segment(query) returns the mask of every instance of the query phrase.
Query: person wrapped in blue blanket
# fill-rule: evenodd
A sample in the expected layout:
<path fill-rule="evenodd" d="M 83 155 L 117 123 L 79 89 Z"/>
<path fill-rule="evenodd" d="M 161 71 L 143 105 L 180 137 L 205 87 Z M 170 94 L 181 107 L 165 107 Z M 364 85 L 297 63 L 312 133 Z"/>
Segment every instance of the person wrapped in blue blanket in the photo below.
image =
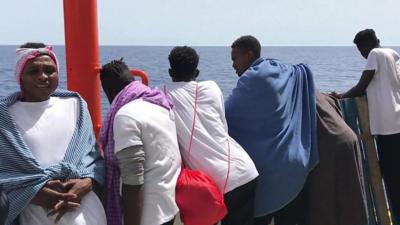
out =
<path fill-rule="evenodd" d="M 57 57 L 51 48 L 41 43 L 28 43 L 17 49 L 15 77 L 22 90 L 0 100 L 0 183 L 9 200 L 8 211 L 4 224 L 39 225 L 61 224 L 66 225 L 106 224 L 105 213 L 100 200 L 92 190 L 95 184 L 102 184 L 104 179 L 104 166 L 97 147 L 90 116 L 85 102 L 77 93 L 66 91 L 57 90 L 59 78 L 59 67 Z"/>
<path fill-rule="evenodd" d="M 248 153 L 255 163 L 259 174 L 256 190 L 255 203 L 255 224 L 268 224 L 272 217 L 276 217 L 275 213 L 285 211 L 285 208 L 295 208 L 296 198 L 301 191 L 309 173 L 318 162 L 316 114 L 316 101 L 313 77 L 309 67 L 303 64 L 295 65 L 284 64 L 278 60 L 260 58 L 261 46 L 258 40 L 252 36 L 242 36 L 233 43 L 231 54 L 234 69 L 239 77 L 237 85 L 225 102 L 226 117 L 228 125 L 229 133 Z M 279 215 L 286 215 L 275 220 L 275 224 L 302 224 L 297 219 L 301 220 L 301 215 L 291 214 L 287 211 Z"/>
<path fill-rule="evenodd" d="M 9 204 L 7 196 L 5 192 L 1 186 L 0 188 L 0 224 L 4 224 L 7 217 L 8 211 L 8 206 Z"/>

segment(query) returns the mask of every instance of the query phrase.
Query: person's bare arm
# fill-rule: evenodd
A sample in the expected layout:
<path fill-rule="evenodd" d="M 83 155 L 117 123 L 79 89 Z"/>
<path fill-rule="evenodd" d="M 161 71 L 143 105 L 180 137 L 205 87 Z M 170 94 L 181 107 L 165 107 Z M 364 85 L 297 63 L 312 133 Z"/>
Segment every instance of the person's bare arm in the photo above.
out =
<path fill-rule="evenodd" d="M 127 225 L 140 225 L 141 218 L 143 205 L 143 198 L 142 193 L 143 185 L 131 185 L 123 184 L 122 187 L 122 195 L 124 211 L 124 224 Z"/>
<path fill-rule="evenodd" d="M 356 97 L 364 95 L 368 86 L 373 78 L 374 74 L 375 74 L 375 70 L 367 70 L 363 71 L 362 75 L 358 83 L 352 88 L 346 92 L 341 94 L 334 93 L 333 95 L 338 98 L 347 98 Z"/>
<path fill-rule="evenodd" d="M 142 192 L 144 181 L 144 165 L 145 155 L 143 145 L 138 145 L 125 148 L 116 153 L 117 158 L 121 173 L 122 187 L 122 195 L 124 211 L 124 225 L 140 225 L 142 210 L 143 201 L 142 197 Z"/>

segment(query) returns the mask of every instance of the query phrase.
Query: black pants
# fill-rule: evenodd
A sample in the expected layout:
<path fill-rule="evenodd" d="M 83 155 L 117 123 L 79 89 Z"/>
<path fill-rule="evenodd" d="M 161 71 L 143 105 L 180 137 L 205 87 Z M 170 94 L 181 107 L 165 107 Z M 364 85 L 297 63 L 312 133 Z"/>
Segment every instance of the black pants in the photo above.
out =
<path fill-rule="evenodd" d="M 271 214 L 262 217 L 258 217 L 254 218 L 253 225 L 269 225 L 274 217 L 274 225 L 305 225 L 306 223 L 305 213 L 306 209 L 306 193 L 303 189 L 298 195 L 295 199 L 281 209 Z"/>
<path fill-rule="evenodd" d="M 222 225 L 250 225 L 253 219 L 254 209 L 254 202 L 256 183 L 257 178 L 229 192 L 224 195 L 224 200 L 228 210 L 228 214 L 225 216 L 221 222 Z"/>
<path fill-rule="evenodd" d="M 388 197 L 390 201 L 392 210 L 394 216 L 398 221 L 400 218 L 400 156 L 400 133 L 396 134 L 390 135 L 378 135 L 377 141 L 379 158 L 379 162 L 382 174 L 386 187 Z"/>
<path fill-rule="evenodd" d="M 173 219 L 167 222 L 162 224 L 163 225 L 173 225 L 174 223 L 174 219 L 176 218 L 173 218 Z"/>
<path fill-rule="evenodd" d="M 7 217 L 8 213 L 8 208 L 9 206 L 8 199 L 6 195 L 2 189 L 0 187 L 0 224 L 4 224 L 5 221 Z"/>

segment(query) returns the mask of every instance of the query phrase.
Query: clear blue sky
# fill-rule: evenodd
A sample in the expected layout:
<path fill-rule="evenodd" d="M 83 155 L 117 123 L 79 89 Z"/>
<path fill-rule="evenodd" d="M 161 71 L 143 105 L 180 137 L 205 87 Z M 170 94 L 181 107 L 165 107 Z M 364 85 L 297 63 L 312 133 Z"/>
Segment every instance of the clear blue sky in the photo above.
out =
<path fill-rule="evenodd" d="M 264 46 L 352 45 L 352 40 L 356 32 L 365 28 L 374 28 L 383 45 L 388 46 L 400 46 L 400 0 L 144 0 L 140 1 L 132 0 L 98 0 L 99 36 L 101 45 L 174 45 L 229 46 L 234 39 L 244 34 L 251 34 L 257 37 Z M 40 41 L 51 44 L 64 44 L 64 34 L 62 0 L 2 0 L 0 11 L 0 45 L 9 44 L 19 44 L 29 41 Z"/>

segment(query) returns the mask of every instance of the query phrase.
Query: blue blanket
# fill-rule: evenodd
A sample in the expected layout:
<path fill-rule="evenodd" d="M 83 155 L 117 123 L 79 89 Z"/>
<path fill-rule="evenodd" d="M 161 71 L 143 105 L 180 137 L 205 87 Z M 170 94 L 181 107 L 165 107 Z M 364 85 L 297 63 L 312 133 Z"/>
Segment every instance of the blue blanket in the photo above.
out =
<path fill-rule="evenodd" d="M 226 101 L 226 116 L 230 135 L 243 146 L 255 163 L 260 175 L 257 182 L 255 202 L 255 216 L 263 216 L 278 210 L 294 199 L 301 190 L 310 171 L 318 162 L 316 123 L 316 103 L 313 79 L 310 69 L 305 64 L 293 65 L 287 65 L 276 60 L 260 58 L 241 76 L 231 94 Z"/>
<path fill-rule="evenodd" d="M 74 97 L 79 98 L 80 109 L 80 113 L 74 133 L 70 142 L 63 160 L 60 164 L 46 168 L 42 168 L 36 160 L 21 135 L 21 134 L 7 108 L 18 100 L 20 93 L 16 93 L 6 98 L 0 100 L 0 183 L 7 193 L 10 200 L 8 217 L 5 224 L 11 224 L 30 202 L 39 190 L 50 180 L 54 180 L 58 179 L 65 180 L 77 178 L 89 177 L 94 179 L 101 184 L 104 182 L 104 169 L 103 162 L 100 158 L 93 131 L 90 116 L 86 104 L 78 94 L 66 91 L 57 91 L 52 96 L 67 97 Z"/>
<path fill-rule="evenodd" d="M 4 224 L 8 214 L 8 204 L 9 206 L 8 198 L 5 192 L 4 192 L 2 187 L 0 185 L 0 224 Z"/>

